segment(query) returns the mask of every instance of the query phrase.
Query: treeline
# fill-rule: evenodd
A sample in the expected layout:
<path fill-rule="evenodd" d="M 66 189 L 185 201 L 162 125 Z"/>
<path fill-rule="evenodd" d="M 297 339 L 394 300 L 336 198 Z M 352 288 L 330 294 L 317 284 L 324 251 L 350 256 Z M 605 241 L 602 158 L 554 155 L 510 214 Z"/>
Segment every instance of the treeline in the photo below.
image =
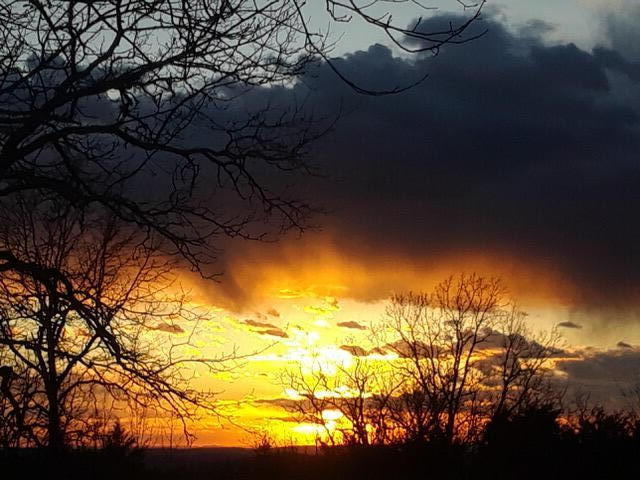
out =
<path fill-rule="evenodd" d="M 227 455 L 214 450 L 144 451 L 117 444 L 100 451 L 76 450 L 54 458 L 45 450 L 1 451 L 3 472 L 18 478 L 36 478 L 45 474 L 54 466 L 56 474 L 71 479 L 89 478 L 182 479 L 245 479 L 340 480 L 361 479 L 399 480 L 419 478 L 447 480 L 508 479 L 603 479 L 636 478 L 640 471 L 637 459 L 640 452 L 640 430 L 636 416 L 621 412 L 607 412 L 600 408 L 575 413 L 570 424 L 564 422 L 560 411 L 547 407 L 524 409 L 507 418 L 493 420 L 486 430 L 483 438 L 474 443 L 448 444 L 433 439 L 418 443 L 400 443 L 384 445 L 323 446 L 317 449 L 294 447 L 269 447 L 264 445 L 252 454 Z"/>

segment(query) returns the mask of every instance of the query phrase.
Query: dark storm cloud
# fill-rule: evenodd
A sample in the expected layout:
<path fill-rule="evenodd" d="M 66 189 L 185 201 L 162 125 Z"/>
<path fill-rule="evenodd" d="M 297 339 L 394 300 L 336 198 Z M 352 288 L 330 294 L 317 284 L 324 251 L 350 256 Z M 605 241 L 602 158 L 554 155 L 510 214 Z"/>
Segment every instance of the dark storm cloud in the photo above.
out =
<path fill-rule="evenodd" d="M 326 230 L 333 232 L 335 244 L 344 252 L 372 257 L 398 253 L 413 258 L 452 255 L 462 252 L 485 252 L 525 259 L 533 264 L 554 266 L 577 288 L 579 305 L 594 306 L 634 303 L 640 282 L 640 182 L 638 110 L 640 99 L 625 102 L 610 78 L 622 78 L 631 86 L 640 78 L 640 65 L 629 62 L 623 52 L 602 48 L 587 52 L 572 44 L 545 45 L 532 28 L 521 34 L 510 32 L 494 20 L 487 20 L 480 28 L 488 27 L 489 33 L 471 44 L 447 49 L 436 59 L 426 56 L 410 59 L 395 58 L 387 48 L 377 45 L 335 61 L 337 68 L 358 84 L 374 89 L 408 84 L 428 71 L 429 79 L 403 94 L 381 97 L 356 96 L 325 67 L 319 67 L 292 91 L 297 98 L 308 96 L 318 112 L 342 104 L 345 113 L 332 133 L 317 143 L 313 152 L 314 162 L 331 177 L 305 184 L 305 193 L 332 212 L 319 220 Z M 269 95 L 290 95 L 280 90 Z M 446 18 L 432 20 L 446 25 Z M 258 91 L 246 101 L 260 97 Z"/>

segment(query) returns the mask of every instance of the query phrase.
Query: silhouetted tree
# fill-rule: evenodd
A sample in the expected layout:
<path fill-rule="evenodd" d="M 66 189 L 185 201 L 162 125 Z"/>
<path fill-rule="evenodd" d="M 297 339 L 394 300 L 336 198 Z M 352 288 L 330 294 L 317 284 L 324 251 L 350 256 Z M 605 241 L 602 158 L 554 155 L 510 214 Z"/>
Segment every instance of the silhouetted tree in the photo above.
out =
<path fill-rule="evenodd" d="M 323 435 L 331 445 L 341 444 L 362 446 L 391 443 L 393 426 L 389 417 L 388 403 L 392 394 L 392 390 L 388 390 L 384 371 L 380 371 L 380 367 L 366 359 L 355 357 L 350 364 L 331 365 L 331 371 L 326 371 L 319 361 L 307 369 L 302 367 L 287 370 L 281 377 L 281 384 L 298 396 L 289 403 L 288 409 L 296 414 L 299 422 L 316 424 L 321 427 Z M 340 417 L 334 420 L 326 418 L 327 412 L 339 412 Z"/>
<path fill-rule="evenodd" d="M 187 3 L 175 0 L 37 1 L 10 0 L 0 5 L 0 198 L 25 190 L 52 193 L 79 208 L 98 205 L 118 218 L 166 240 L 166 250 L 183 255 L 196 270 L 216 255 L 211 241 L 220 236 L 259 238 L 293 228 L 303 229 L 311 207 L 273 180 L 290 172 L 310 168 L 303 158 L 307 145 L 320 133 L 303 109 L 264 103 L 252 109 L 241 97 L 255 87 L 285 85 L 295 81 L 314 58 L 321 57 L 357 91 L 375 93 L 346 79 L 328 57 L 332 41 L 323 31 L 324 25 L 310 25 L 307 2 L 296 0 L 198 0 Z M 404 4 L 415 9 L 420 3 L 407 0 L 360 2 L 324 0 L 329 21 L 344 24 L 356 19 L 385 32 L 400 49 L 437 52 L 442 45 L 467 41 L 461 35 L 479 14 L 483 2 L 473 6 L 469 17 L 440 31 L 425 32 L 419 20 L 408 27 L 396 25 L 393 14 Z M 390 86 L 389 93 L 403 89 Z"/>
<path fill-rule="evenodd" d="M 86 425 L 78 422 L 79 417 L 96 410 L 105 394 L 119 401 L 131 401 L 138 405 L 151 405 L 160 415 L 169 411 L 185 422 L 197 406 L 210 406 L 208 395 L 192 389 L 189 385 L 193 364 L 216 369 L 217 358 L 204 359 L 186 352 L 190 339 L 171 341 L 167 333 L 162 343 L 158 341 L 158 330 L 182 331 L 176 323 L 183 320 L 195 326 L 200 317 L 195 311 L 186 309 L 181 291 L 173 292 L 172 261 L 158 253 L 154 239 L 126 226 L 114 216 L 93 215 L 85 209 L 75 209 L 56 199 L 42 201 L 34 198 L 14 197 L 12 208 L 0 210 L 0 242 L 8 248 L 0 256 L 0 348 L 5 369 L 11 369 L 16 378 L 16 385 L 33 383 L 21 422 L 28 424 L 34 435 L 53 449 L 59 449 L 69 442 L 76 428 L 81 436 Z M 15 395 L 8 376 L 3 374 L 3 384 L 10 383 L 3 391 Z M 11 407 L 13 417 L 17 418 L 17 405 Z"/>
<path fill-rule="evenodd" d="M 559 445 L 562 439 L 559 421 L 561 410 L 555 402 L 525 406 L 510 414 L 502 413 L 492 417 L 484 432 L 484 439 L 485 447 L 482 451 L 490 465 L 500 465 L 498 478 L 512 478 L 516 476 L 523 476 L 527 478 L 535 478 L 546 471 L 560 455 Z"/>
<path fill-rule="evenodd" d="M 317 444 L 327 444 L 335 445 L 340 443 L 339 432 L 330 426 L 324 417 L 324 413 L 333 407 L 332 397 L 339 395 L 334 389 L 332 382 L 333 378 L 325 372 L 319 362 L 315 362 L 308 370 L 301 365 L 283 371 L 280 380 L 281 385 L 288 389 L 293 396 L 286 409 L 295 414 L 298 422 L 319 426 L 315 439 Z"/>
<path fill-rule="evenodd" d="M 575 420 L 574 430 L 581 445 L 590 447 L 590 449 L 599 449 L 603 444 L 611 448 L 618 448 L 629 440 L 634 439 L 636 435 L 637 420 L 633 411 L 624 411 L 620 410 L 612 411 L 608 411 L 600 405 L 596 405 L 587 411 L 581 411 Z"/>
<path fill-rule="evenodd" d="M 38 436 L 34 432 L 33 425 L 29 418 L 33 408 L 35 395 L 39 388 L 39 378 L 25 368 L 18 370 L 18 365 L 9 365 L 9 356 L 0 345 L 0 448 L 11 448 L 27 446 L 36 446 L 40 444 Z"/>
<path fill-rule="evenodd" d="M 522 408 L 532 408 L 535 404 L 546 405 L 554 403 L 560 405 L 559 395 L 564 394 L 552 385 L 550 377 L 553 371 L 553 365 L 549 362 L 553 355 L 560 353 L 559 345 L 561 340 L 557 330 L 536 333 L 525 323 L 526 314 L 515 307 L 505 311 L 496 324 L 494 334 L 497 353 L 488 359 L 486 373 L 497 386 L 491 401 L 491 416 L 510 415 Z"/>
<path fill-rule="evenodd" d="M 121 456 L 125 456 L 130 454 L 139 448 L 137 439 L 123 427 L 120 421 L 116 421 L 113 425 L 111 429 L 102 436 L 102 448 L 113 454 Z"/>
<path fill-rule="evenodd" d="M 405 380 L 404 401 L 400 411 L 413 418 L 414 435 L 418 434 L 416 440 L 439 437 L 451 444 L 457 436 L 462 434 L 462 422 L 467 422 L 473 411 L 472 407 L 478 400 L 484 376 L 478 365 L 481 354 L 480 348 L 490 337 L 503 313 L 503 288 L 497 279 L 488 279 L 475 275 L 455 277 L 451 277 L 438 285 L 431 294 L 419 294 L 397 295 L 392 298 L 380 331 L 385 342 L 385 348 L 395 353 L 400 359 L 395 365 L 395 369 Z"/>

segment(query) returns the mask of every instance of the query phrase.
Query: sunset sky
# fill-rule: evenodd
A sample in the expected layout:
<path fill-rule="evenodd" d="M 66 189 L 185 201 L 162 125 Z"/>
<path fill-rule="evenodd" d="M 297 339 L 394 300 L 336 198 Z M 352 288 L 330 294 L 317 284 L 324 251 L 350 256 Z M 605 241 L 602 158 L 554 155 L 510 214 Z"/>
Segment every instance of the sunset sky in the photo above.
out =
<path fill-rule="evenodd" d="M 640 166 L 638 162 L 640 99 L 640 6 L 633 0 L 512 0 L 487 2 L 482 18 L 471 28 L 487 34 L 469 44 L 444 48 L 439 56 L 403 54 L 392 48 L 384 37 L 363 26 L 351 25 L 333 52 L 341 72 L 370 89 L 404 86 L 429 73 L 427 80 L 402 94 L 374 97 L 355 94 L 324 65 L 313 69 L 294 87 L 257 89 L 242 99 L 248 105 L 277 100 L 282 104 L 305 99 L 305 106 L 321 117 L 340 116 L 333 129 L 314 144 L 309 157 L 320 175 L 313 177 L 293 175 L 282 180 L 322 211 L 312 221 L 319 228 L 289 235 L 274 244 L 230 239 L 214 268 L 223 274 L 216 283 L 185 273 L 181 279 L 196 306 L 208 309 L 210 319 L 197 327 L 196 346 L 208 356 L 236 350 L 243 355 L 259 351 L 228 372 L 215 376 L 202 372 L 198 381 L 219 393 L 221 418 L 207 417 L 198 423 L 196 445 L 247 445 L 252 437 L 240 427 L 269 430 L 281 439 L 304 437 L 306 429 L 278 406 L 291 394 L 278 380 L 283 369 L 310 361 L 314 355 L 330 364 L 346 364 L 372 347 L 368 327 L 382 318 L 386 300 L 392 293 L 427 290 L 447 276 L 464 272 L 500 276 L 511 298 L 521 306 L 534 330 L 557 327 L 564 337 L 565 356 L 556 362 L 557 375 L 573 385 L 581 385 L 596 397 L 613 401 L 623 387 L 637 381 L 640 370 Z M 448 23 L 447 2 L 434 2 L 444 7 L 423 20 L 425 29 Z M 192 325 L 181 325 L 183 330 L 160 334 L 179 338 L 189 333 Z M 321 26 L 324 13 L 319 8 L 312 20 Z M 450 1 L 451 11 L 461 13 L 455 2 Z"/>

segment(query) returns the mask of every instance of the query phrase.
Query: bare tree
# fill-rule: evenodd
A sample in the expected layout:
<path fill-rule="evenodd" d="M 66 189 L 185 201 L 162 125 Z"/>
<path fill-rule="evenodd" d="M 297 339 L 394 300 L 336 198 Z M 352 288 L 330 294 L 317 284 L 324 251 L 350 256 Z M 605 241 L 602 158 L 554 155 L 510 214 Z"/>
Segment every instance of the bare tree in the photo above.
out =
<path fill-rule="evenodd" d="M 8 356 L 2 347 L 0 349 L 0 448 L 10 448 L 41 445 L 36 434 L 32 420 L 34 402 L 34 398 L 39 387 L 39 379 L 26 368 L 18 369 L 9 365 Z"/>
<path fill-rule="evenodd" d="M 321 431 L 331 445 L 357 445 L 361 446 L 390 443 L 391 436 L 387 405 L 391 391 L 381 387 L 386 385 L 379 367 L 363 358 L 355 357 L 350 365 L 334 365 L 335 371 L 327 372 L 318 363 L 308 370 L 300 367 L 288 370 L 281 377 L 282 385 L 294 392 L 299 398 L 292 400 L 288 405 L 288 409 L 297 415 L 297 420 L 302 423 L 311 423 L 321 426 Z M 326 419 L 327 412 L 339 412 L 339 419 Z"/>
<path fill-rule="evenodd" d="M 189 382 L 194 363 L 217 369 L 219 359 L 206 359 L 186 353 L 190 339 L 158 341 L 158 330 L 182 331 L 179 321 L 198 323 L 199 313 L 186 309 L 182 293 L 172 293 L 171 261 L 158 254 L 153 237 L 140 238 L 140 234 L 112 217 L 95 216 L 54 199 L 44 202 L 30 198 L 16 197 L 13 208 L 0 211 L 0 242 L 8 248 L 0 257 L 0 348 L 5 366 L 25 384 L 35 379 L 28 410 L 22 418 L 39 441 L 59 450 L 75 435 L 86 433 L 80 418 L 97 409 L 105 394 L 118 401 L 131 401 L 139 405 L 151 405 L 159 412 L 171 412 L 185 423 L 196 407 L 211 406 L 209 395 L 191 388 Z"/>
<path fill-rule="evenodd" d="M 550 359 L 559 352 L 560 337 L 556 329 L 546 332 L 534 333 L 525 321 L 526 314 L 512 306 L 511 310 L 505 311 L 497 326 L 493 335 L 497 338 L 498 353 L 487 360 L 493 371 L 486 372 L 488 376 L 497 380 L 498 387 L 491 405 L 491 416 L 511 415 L 520 409 L 539 404 L 551 402 L 559 392 L 555 392 L 550 380 L 553 368 Z"/>
<path fill-rule="evenodd" d="M 310 168 L 303 158 L 307 146 L 321 131 L 302 108 L 263 102 L 253 109 L 242 97 L 254 87 L 292 84 L 318 56 L 324 58 L 344 80 L 363 93 L 368 89 L 354 84 L 337 70 L 329 57 L 333 40 L 310 22 L 307 4 L 298 0 L 229 0 L 165 1 L 110 0 L 95 2 L 60 0 L 10 0 L 0 5 L 0 197 L 27 190 L 52 193 L 78 207 L 97 205 L 121 219 L 166 239 L 168 251 L 181 254 L 197 269 L 216 254 L 210 241 L 221 236 L 260 238 L 292 228 L 304 229 L 311 207 L 273 179 Z M 444 44 L 468 41 L 462 35 L 479 14 L 482 3 L 464 8 L 471 13 L 456 26 L 450 25 L 440 31 L 424 32 L 420 20 L 407 27 L 395 24 L 393 15 L 401 6 L 417 8 L 410 0 L 361 2 L 324 0 L 331 22 L 346 23 L 357 19 L 385 32 L 401 49 L 436 52 Z M 151 180 L 155 189 L 145 188 Z M 403 89 L 392 87 L 387 93 Z"/>
<path fill-rule="evenodd" d="M 503 301 L 503 289 L 498 279 L 488 279 L 475 275 L 451 277 L 437 286 L 432 294 L 418 294 L 398 295 L 392 298 L 381 331 L 388 333 L 385 348 L 394 352 L 400 359 L 397 363 L 397 369 L 411 387 L 405 394 L 405 407 L 413 406 L 414 421 L 422 439 L 427 436 L 440 436 L 447 442 L 453 442 L 461 432 L 459 423 L 464 419 L 463 410 L 476 401 L 481 387 L 482 373 L 477 367 L 481 346 L 488 338 L 500 315 Z"/>
<path fill-rule="evenodd" d="M 291 391 L 295 395 L 285 407 L 296 416 L 296 420 L 300 423 L 305 423 L 318 426 L 319 430 L 316 436 L 316 442 L 321 444 L 328 443 L 332 445 L 339 444 L 341 439 L 336 437 L 339 433 L 329 426 L 323 417 L 323 413 L 332 407 L 331 395 L 336 395 L 329 384 L 330 377 L 324 372 L 319 364 L 313 365 L 310 371 L 306 371 L 300 363 L 294 368 L 288 369 L 282 372 L 280 379 L 280 384 Z"/>

